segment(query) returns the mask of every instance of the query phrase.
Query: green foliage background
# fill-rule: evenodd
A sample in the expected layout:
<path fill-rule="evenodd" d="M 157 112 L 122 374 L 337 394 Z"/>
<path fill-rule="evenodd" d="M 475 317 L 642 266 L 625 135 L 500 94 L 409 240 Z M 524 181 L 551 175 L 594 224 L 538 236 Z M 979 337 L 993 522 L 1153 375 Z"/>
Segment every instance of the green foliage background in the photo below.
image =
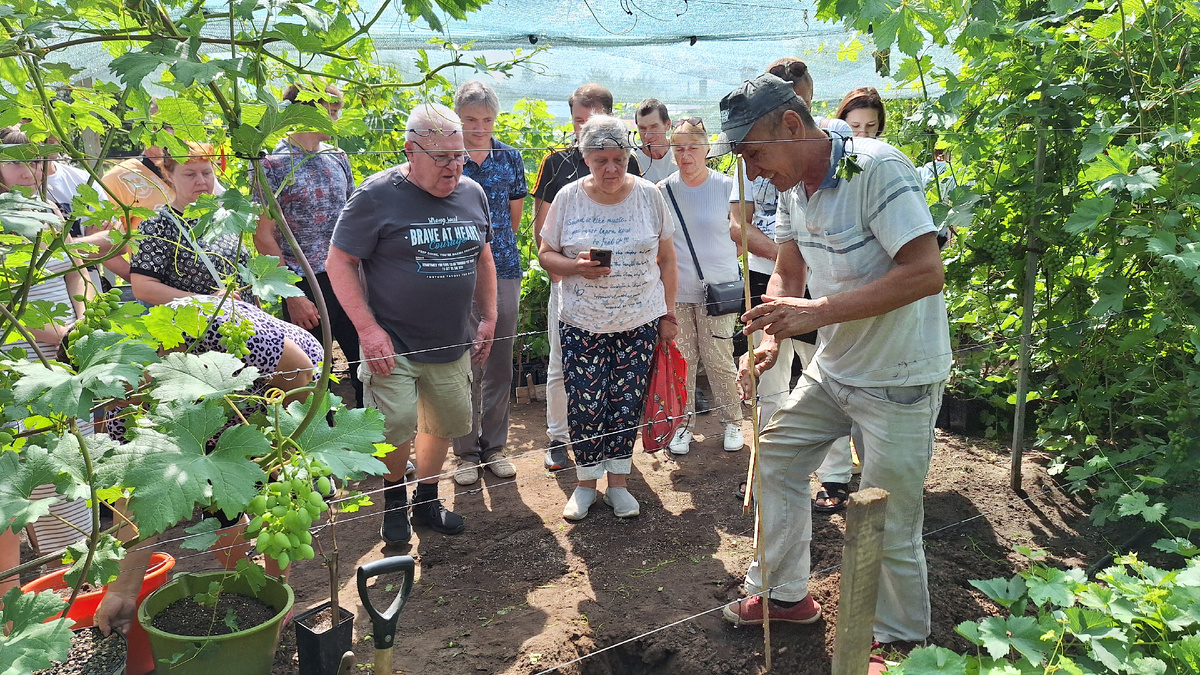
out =
<path fill-rule="evenodd" d="M 888 135 L 921 163 L 930 160 L 934 143 L 950 148 L 959 188 L 934 205 L 935 217 L 958 231 L 946 254 L 947 294 L 957 354 L 951 393 L 990 402 L 999 413 L 990 421 L 993 433 L 1010 433 L 1016 389 L 1017 334 L 1024 319 L 1031 321 L 1034 334 L 1030 394 L 1038 446 L 1052 454 L 1053 468 L 1078 489 L 1097 488 L 1096 522 L 1133 514 L 1158 522 L 1166 509 L 1193 519 L 1199 507 L 1193 491 L 1200 462 L 1200 238 L 1196 218 L 1200 200 L 1200 75 L 1195 44 L 1200 12 L 1195 2 L 1167 0 L 944 1 L 823 0 L 819 16 L 856 26 L 880 65 L 898 79 L 937 93 L 891 110 Z M 1027 251 L 1038 253 L 1033 316 L 1021 317 Z M 937 45 L 951 48 L 964 64 L 958 72 L 933 68 L 929 50 Z M 1047 145 L 1041 188 L 1036 187 L 1035 157 L 1039 136 Z"/>

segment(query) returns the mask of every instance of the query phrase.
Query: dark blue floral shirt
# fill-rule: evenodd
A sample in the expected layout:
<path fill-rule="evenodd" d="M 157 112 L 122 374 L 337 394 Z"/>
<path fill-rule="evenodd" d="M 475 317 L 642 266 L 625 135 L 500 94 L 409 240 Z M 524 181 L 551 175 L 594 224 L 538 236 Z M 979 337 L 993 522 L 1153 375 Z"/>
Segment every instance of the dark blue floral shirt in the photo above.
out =
<path fill-rule="evenodd" d="M 291 143 L 285 138 L 259 163 L 269 184 L 276 193 L 280 208 L 302 251 L 315 273 L 323 272 L 334 227 L 345 204 L 355 187 L 350 165 L 344 152 L 326 144 L 321 144 L 319 152 L 311 153 Z M 299 274 L 301 269 L 294 253 L 280 231 L 276 228 L 275 239 L 281 251 L 284 264 Z M 265 203 L 256 187 L 255 202 Z"/>
<path fill-rule="evenodd" d="M 464 166 L 464 174 L 479 183 L 486 193 L 490 211 L 493 234 L 491 246 L 499 279 L 522 279 L 522 272 L 516 237 L 511 221 L 510 200 L 525 199 L 528 193 L 524 163 L 518 150 L 493 138 L 491 151 L 482 166 L 469 159 Z"/>

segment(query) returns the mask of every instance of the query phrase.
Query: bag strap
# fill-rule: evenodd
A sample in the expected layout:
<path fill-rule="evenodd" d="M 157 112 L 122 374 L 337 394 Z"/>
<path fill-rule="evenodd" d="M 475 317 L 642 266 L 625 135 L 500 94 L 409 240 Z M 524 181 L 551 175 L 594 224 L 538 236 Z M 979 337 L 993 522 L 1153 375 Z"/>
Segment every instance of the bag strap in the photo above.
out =
<path fill-rule="evenodd" d="M 687 229 L 682 213 L 671 188 L 668 183 L 665 187 L 676 213 L 682 229 L 684 233 L 687 245 L 697 271 L 700 282 L 704 284 L 704 276 Z"/>

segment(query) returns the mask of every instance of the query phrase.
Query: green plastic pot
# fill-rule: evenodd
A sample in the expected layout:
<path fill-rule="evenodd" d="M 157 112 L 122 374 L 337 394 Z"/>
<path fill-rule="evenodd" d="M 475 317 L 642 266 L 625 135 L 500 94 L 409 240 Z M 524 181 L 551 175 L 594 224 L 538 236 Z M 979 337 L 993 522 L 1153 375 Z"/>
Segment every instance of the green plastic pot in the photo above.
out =
<path fill-rule="evenodd" d="M 148 635 L 158 674 L 185 675 L 269 675 L 282 624 L 294 604 L 294 595 L 290 586 L 270 577 L 260 592 L 254 593 L 245 580 L 219 572 L 194 574 L 180 574 L 149 596 L 138 610 L 138 621 Z M 213 581 L 224 582 L 224 591 L 255 598 L 278 611 L 268 622 L 253 628 L 229 634 L 204 638 L 169 634 L 151 626 L 152 619 L 174 601 L 206 592 Z"/>

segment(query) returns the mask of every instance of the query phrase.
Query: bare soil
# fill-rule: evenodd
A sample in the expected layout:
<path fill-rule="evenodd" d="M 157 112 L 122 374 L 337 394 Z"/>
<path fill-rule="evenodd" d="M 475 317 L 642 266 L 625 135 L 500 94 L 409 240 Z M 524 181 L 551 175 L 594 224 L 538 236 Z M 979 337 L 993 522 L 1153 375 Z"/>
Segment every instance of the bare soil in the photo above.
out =
<path fill-rule="evenodd" d="M 170 604 L 151 619 L 152 625 L 159 630 L 173 635 L 202 637 L 226 635 L 237 631 L 246 630 L 267 622 L 277 614 L 278 610 L 256 599 L 230 592 L 220 593 L 215 607 L 201 605 L 189 597 L 182 598 Z"/>
<path fill-rule="evenodd" d="M 551 476 L 541 465 L 545 444 L 544 403 L 514 404 L 509 447 L 518 471 L 516 479 L 498 479 L 489 473 L 475 486 L 460 488 L 447 475 L 439 487 L 448 507 L 468 519 L 464 534 L 444 537 L 419 526 L 410 546 L 385 549 L 378 536 L 380 501 L 338 524 L 340 603 L 356 613 L 354 650 L 362 672 L 372 672 L 371 623 L 357 596 L 355 566 L 390 555 L 412 555 L 417 561 L 417 582 L 399 620 L 394 653 L 396 673 L 538 673 L 563 665 L 558 672 L 575 674 L 762 673 L 764 639 L 761 629 L 732 627 L 721 618 L 720 606 L 738 598 L 743 574 L 753 555 L 753 523 L 733 494 L 746 472 L 749 452 L 724 453 L 716 417 L 701 417 L 691 454 L 678 458 L 637 452 L 629 488 L 643 506 L 640 517 L 623 521 L 599 502 L 583 522 L 567 523 L 560 514 L 574 483 L 573 469 Z M 1014 546 L 1045 549 L 1049 564 L 1083 568 L 1116 548 L 1131 533 L 1091 526 L 1083 498 L 1064 493 L 1053 484 L 1036 455 L 1026 456 L 1022 495 L 1009 490 L 1009 451 L 993 444 L 940 432 L 927 486 L 925 527 L 934 623 L 931 642 L 961 651 L 969 646 L 953 631 L 956 624 L 998 612 L 968 581 L 1009 576 L 1029 562 Z M 836 622 L 844 521 L 839 515 L 814 515 L 812 592 L 825 609 L 825 619 L 811 626 L 773 626 L 772 642 L 775 673 L 828 674 Z M 328 600 L 328 572 L 319 559 L 292 565 L 297 614 Z M 275 673 L 295 673 L 294 630 L 286 628 L 277 657 Z M 168 546 L 181 572 L 213 567 L 212 557 Z M 401 586 L 398 577 L 374 579 L 372 603 L 385 608 Z M 326 551 L 331 543 L 328 529 L 316 536 Z M 358 486 L 363 490 L 379 490 L 379 478 Z"/>

